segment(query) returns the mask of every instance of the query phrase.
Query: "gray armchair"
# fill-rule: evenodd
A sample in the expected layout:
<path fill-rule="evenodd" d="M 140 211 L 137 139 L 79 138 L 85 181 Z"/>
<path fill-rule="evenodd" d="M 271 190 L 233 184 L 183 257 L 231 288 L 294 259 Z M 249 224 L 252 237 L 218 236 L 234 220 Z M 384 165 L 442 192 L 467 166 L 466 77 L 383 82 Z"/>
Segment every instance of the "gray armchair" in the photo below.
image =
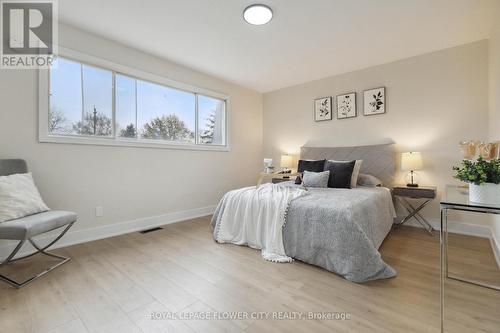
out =
<path fill-rule="evenodd" d="M 77 220 L 77 216 L 74 212 L 52 210 L 45 212 L 32 215 L 21 218 L 0 223 L 0 239 L 19 241 L 13 251 L 2 261 L 0 258 L 0 268 L 13 262 L 27 258 L 39 253 L 62 260 L 57 264 L 34 276 L 22 282 L 15 281 L 6 276 L 0 274 L 0 280 L 4 281 L 17 288 L 20 288 L 40 277 L 70 260 L 71 259 L 45 251 L 51 246 L 57 242 L 71 227 Z M 24 173 L 28 172 L 27 166 L 25 160 L 13 159 L 0 159 L 0 176 L 4 176 L 19 173 Z M 43 246 L 39 246 L 32 238 L 36 236 L 63 227 L 65 227 L 59 235 L 47 245 Z M 27 241 L 34 247 L 35 251 L 31 254 L 16 258 L 15 256 L 26 242 Z"/>

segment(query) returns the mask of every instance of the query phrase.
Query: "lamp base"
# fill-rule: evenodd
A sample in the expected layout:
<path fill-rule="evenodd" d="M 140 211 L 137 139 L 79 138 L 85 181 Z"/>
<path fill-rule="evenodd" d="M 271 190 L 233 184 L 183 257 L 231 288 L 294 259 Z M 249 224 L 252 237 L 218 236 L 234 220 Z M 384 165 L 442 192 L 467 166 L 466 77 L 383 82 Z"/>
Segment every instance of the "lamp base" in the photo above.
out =
<path fill-rule="evenodd" d="M 412 183 L 408 183 L 407 186 L 408 187 L 419 187 L 419 185 L 417 184 Z"/>

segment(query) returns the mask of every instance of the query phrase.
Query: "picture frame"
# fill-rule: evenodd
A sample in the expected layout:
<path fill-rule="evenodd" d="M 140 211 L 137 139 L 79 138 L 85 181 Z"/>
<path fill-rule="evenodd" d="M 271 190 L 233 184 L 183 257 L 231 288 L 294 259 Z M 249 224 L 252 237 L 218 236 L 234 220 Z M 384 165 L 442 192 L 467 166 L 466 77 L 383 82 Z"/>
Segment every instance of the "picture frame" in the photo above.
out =
<path fill-rule="evenodd" d="M 354 92 L 344 94 L 336 96 L 337 102 L 337 119 L 342 119 L 353 118 L 357 116 L 356 97 L 356 93 Z"/>
<path fill-rule="evenodd" d="M 364 111 L 364 115 L 367 116 L 382 114 L 386 113 L 386 103 L 385 99 L 386 95 L 385 91 L 385 87 L 380 87 L 372 89 L 365 90 L 363 94 L 364 100 L 363 107 Z"/>
<path fill-rule="evenodd" d="M 314 100 L 314 120 L 317 122 L 329 120 L 332 120 L 332 97 L 323 97 Z"/>

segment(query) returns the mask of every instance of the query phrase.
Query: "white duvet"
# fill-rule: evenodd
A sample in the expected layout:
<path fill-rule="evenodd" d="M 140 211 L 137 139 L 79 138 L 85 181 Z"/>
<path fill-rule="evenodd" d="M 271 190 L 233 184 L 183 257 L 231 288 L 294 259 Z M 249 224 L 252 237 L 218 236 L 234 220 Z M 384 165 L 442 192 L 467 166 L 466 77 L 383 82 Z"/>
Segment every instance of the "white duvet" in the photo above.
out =
<path fill-rule="evenodd" d="M 231 191 L 225 194 L 223 198 L 224 206 L 216 235 L 216 241 L 220 243 L 230 243 L 240 245 L 245 245 L 262 250 L 262 255 L 265 260 L 276 262 L 291 262 L 293 259 L 285 254 L 283 239 L 282 228 L 285 222 L 286 213 L 290 203 L 294 199 L 308 194 L 304 189 L 289 187 L 274 186 L 273 184 L 265 184 L 257 188 L 253 186 Z"/>

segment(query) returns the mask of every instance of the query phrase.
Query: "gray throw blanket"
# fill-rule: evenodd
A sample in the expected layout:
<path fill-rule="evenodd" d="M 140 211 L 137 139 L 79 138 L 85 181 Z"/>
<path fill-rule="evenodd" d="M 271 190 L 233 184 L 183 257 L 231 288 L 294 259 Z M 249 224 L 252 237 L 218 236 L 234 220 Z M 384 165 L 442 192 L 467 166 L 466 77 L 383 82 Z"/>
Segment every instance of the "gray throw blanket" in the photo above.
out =
<path fill-rule="evenodd" d="M 359 283 L 374 280 L 395 277 L 396 271 L 382 260 L 378 249 L 391 228 L 395 214 L 391 196 L 388 189 L 379 187 L 351 189 L 309 188 L 309 195 L 295 199 L 290 204 L 283 230 L 283 236 L 285 252 L 288 256 L 307 263 L 319 266 L 336 273 L 351 281 Z M 220 221 L 220 213 L 223 208 L 223 200 L 218 206 L 212 218 L 212 226 L 215 227 Z M 296 186 L 289 183 L 282 183 L 275 186 Z"/>

